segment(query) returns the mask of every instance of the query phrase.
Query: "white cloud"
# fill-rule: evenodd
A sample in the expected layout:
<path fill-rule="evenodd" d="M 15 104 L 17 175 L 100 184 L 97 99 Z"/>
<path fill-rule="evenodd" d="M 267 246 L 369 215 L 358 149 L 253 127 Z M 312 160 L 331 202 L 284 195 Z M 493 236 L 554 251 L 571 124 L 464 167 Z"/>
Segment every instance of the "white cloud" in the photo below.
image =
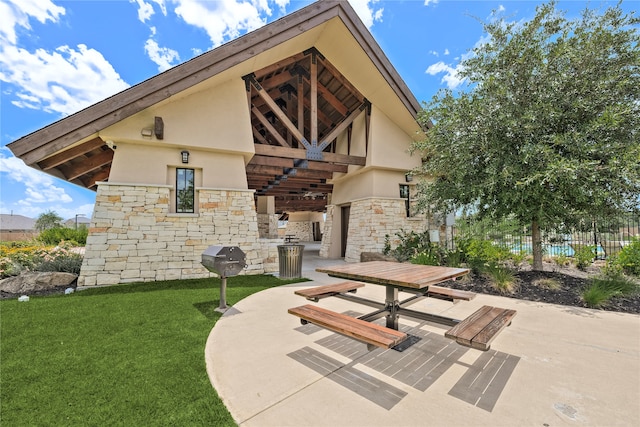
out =
<path fill-rule="evenodd" d="M 188 24 L 201 28 L 207 32 L 212 43 L 212 47 L 216 47 L 229 40 L 236 38 L 246 32 L 254 30 L 266 24 L 266 19 L 261 16 L 263 14 L 270 15 L 271 13 L 266 0 L 255 0 L 251 3 L 232 0 L 224 0 L 203 2 L 195 0 L 173 0 L 177 5 L 174 12 Z"/>
<path fill-rule="evenodd" d="M 17 28 L 30 29 L 30 19 L 35 19 L 43 24 L 48 21 L 57 22 L 66 9 L 55 5 L 49 0 L 10 0 L 0 3 L 0 81 L 7 83 L 2 90 L 13 99 L 12 103 L 18 107 L 36 109 L 65 115 L 75 112 L 128 87 L 101 53 L 82 44 L 74 48 L 62 45 L 53 51 L 38 49 L 32 52 L 18 46 L 18 37 Z"/>
<path fill-rule="evenodd" d="M 281 11 L 282 12 L 284 13 L 286 11 L 286 7 L 289 3 L 291 1 L 287 0 L 274 0 L 274 1 Z"/>
<path fill-rule="evenodd" d="M 442 73 L 446 73 L 442 79 L 441 82 L 446 84 L 449 89 L 454 89 L 458 87 L 465 82 L 465 78 L 460 77 L 461 66 L 459 64 L 455 67 L 448 65 L 441 61 L 436 63 L 429 66 L 426 71 L 427 74 L 434 75 Z"/>
<path fill-rule="evenodd" d="M 6 43 L 13 44 L 17 42 L 16 26 L 26 29 L 30 29 L 29 18 L 34 18 L 42 24 L 49 20 L 53 22 L 58 22 L 60 16 L 65 14 L 65 9 L 52 3 L 50 0 L 7 0 L 0 3 L 0 40 L 3 45 Z"/>
<path fill-rule="evenodd" d="M 127 88 L 129 85 L 121 79 L 119 75 L 101 53 L 80 43 L 75 50 L 68 46 L 62 46 L 51 52 L 41 49 L 31 52 L 16 46 L 5 46 L 0 52 L 0 62 L 3 66 L 0 76 L 0 80 L 16 86 L 14 95 L 17 99 L 11 102 L 20 108 L 29 108 L 64 114 L 74 113 L 92 104 Z"/>
<path fill-rule="evenodd" d="M 150 38 L 146 41 L 145 46 L 145 51 L 151 60 L 158 65 L 158 70 L 161 72 L 165 71 L 173 66 L 172 62 L 179 61 L 179 56 L 178 52 L 169 48 L 163 47 L 165 48 L 160 47 L 156 41 Z"/>
<path fill-rule="evenodd" d="M 367 28 L 371 28 L 375 22 L 382 22 L 382 19 L 384 8 L 378 8 L 376 9 L 375 5 L 380 0 L 349 0 L 349 2 L 355 11 L 366 26 Z"/>
<path fill-rule="evenodd" d="M 53 177 L 31 168 L 25 165 L 23 161 L 12 155 L 7 156 L 8 149 L 4 146 L 0 151 L 0 173 L 5 175 L 8 181 L 14 182 L 25 186 L 25 197 L 17 203 L 21 206 L 27 208 L 40 204 L 49 203 L 68 203 L 72 202 L 72 198 L 67 194 L 63 188 L 57 186 Z"/>
<path fill-rule="evenodd" d="M 451 52 L 447 49 L 445 49 L 444 54 L 445 55 L 449 55 L 450 53 Z"/>
<path fill-rule="evenodd" d="M 147 22 L 152 17 L 155 12 L 154 8 L 152 3 L 147 2 L 144 0 L 128 0 L 132 3 L 138 4 L 138 19 L 143 23 Z M 165 17 L 167 13 L 166 5 L 164 0 L 152 0 L 160 9 Z"/>
<path fill-rule="evenodd" d="M 424 3 L 425 6 L 434 5 L 438 3 L 440 1 L 438 0 L 425 0 Z"/>
<path fill-rule="evenodd" d="M 130 0 L 131 3 L 136 3 L 138 6 L 138 19 L 143 23 L 150 19 L 153 14 L 154 14 L 154 10 L 152 4 L 148 3 L 143 0 Z"/>

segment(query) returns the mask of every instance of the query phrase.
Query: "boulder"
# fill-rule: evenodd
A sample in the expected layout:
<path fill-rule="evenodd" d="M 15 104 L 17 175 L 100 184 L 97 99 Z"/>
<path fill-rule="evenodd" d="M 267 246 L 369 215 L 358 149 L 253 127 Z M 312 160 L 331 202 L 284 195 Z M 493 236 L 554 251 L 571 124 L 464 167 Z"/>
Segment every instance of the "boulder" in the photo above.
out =
<path fill-rule="evenodd" d="M 56 272 L 27 272 L 16 276 L 7 278 L 0 281 L 0 291 L 3 293 L 18 295 L 25 294 L 44 293 L 50 290 L 66 287 L 68 287 L 75 282 L 78 276 L 72 273 Z"/>
<path fill-rule="evenodd" d="M 360 261 L 362 262 L 373 261 L 385 261 L 398 262 L 398 261 L 395 257 L 385 255 L 381 253 L 373 252 L 362 252 L 360 257 Z"/>

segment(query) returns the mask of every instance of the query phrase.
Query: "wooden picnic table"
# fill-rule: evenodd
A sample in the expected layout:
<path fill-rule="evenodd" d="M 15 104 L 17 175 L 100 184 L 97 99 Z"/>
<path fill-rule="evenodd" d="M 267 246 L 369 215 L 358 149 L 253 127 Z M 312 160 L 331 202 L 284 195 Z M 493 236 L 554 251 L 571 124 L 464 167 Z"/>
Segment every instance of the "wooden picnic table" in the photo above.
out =
<path fill-rule="evenodd" d="M 428 297 L 438 298 L 454 302 L 474 299 L 475 293 L 443 287 L 435 285 L 469 274 L 469 269 L 379 261 L 366 262 L 317 268 L 316 271 L 326 273 L 330 276 L 347 279 L 350 281 L 294 291 L 299 295 L 316 302 L 326 297 L 335 297 L 374 307 L 375 311 L 355 318 L 309 304 L 289 309 L 289 313 L 299 317 L 303 324 L 310 322 L 322 327 L 366 343 L 370 350 L 376 347 L 389 348 L 402 351 L 409 347 L 419 339 L 399 330 L 398 318 L 401 315 L 446 325 L 452 327 L 445 332 L 445 337 L 455 340 L 459 344 L 486 351 L 490 348 L 490 343 L 503 328 L 509 325 L 516 311 L 488 306 L 484 306 L 462 321 L 430 313 L 408 309 L 407 306 Z M 363 285 L 359 282 L 385 286 L 385 303 L 353 295 Z M 386 328 L 370 322 L 386 315 Z M 412 297 L 399 301 L 399 292 L 412 293 Z"/>
<path fill-rule="evenodd" d="M 359 281 L 371 284 L 386 286 L 386 294 L 384 304 L 352 295 L 342 294 L 336 296 L 356 302 L 378 308 L 375 312 L 359 317 L 364 320 L 374 320 L 386 315 L 386 327 L 398 330 L 398 317 L 402 314 L 412 317 L 453 326 L 459 321 L 441 316 L 407 309 L 406 307 L 424 298 L 429 297 L 429 287 L 453 279 L 469 274 L 469 269 L 448 267 L 421 265 L 383 261 L 365 262 L 316 268 L 316 271 L 326 273 L 330 276 Z M 415 295 L 402 301 L 399 300 L 399 291 L 408 292 Z"/>

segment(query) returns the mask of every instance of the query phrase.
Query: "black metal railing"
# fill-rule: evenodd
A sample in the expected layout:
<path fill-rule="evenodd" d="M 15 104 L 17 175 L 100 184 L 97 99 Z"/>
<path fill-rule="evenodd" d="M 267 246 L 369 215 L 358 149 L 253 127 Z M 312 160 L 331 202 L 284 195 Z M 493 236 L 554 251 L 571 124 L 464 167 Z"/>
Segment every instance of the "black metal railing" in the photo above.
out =
<path fill-rule="evenodd" d="M 582 245 L 594 246 L 597 250 L 597 257 L 602 259 L 616 254 L 634 237 L 640 237 L 640 214 L 632 213 L 613 218 L 585 219 L 572 226 L 559 227 L 549 230 L 542 230 L 542 242 L 545 255 L 552 256 L 563 255 L 572 256 L 576 247 Z M 447 247 L 452 247 L 458 238 L 474 238 L 493 241 L 493 243 L 507 247 L 514 253 L 531 253 L 532 242 L 530 225 L 520 225 L 516 221 L 507 219 L 499 222 L 478 221 L 470 217 L 458 217 L 450 233 L 453 242 L 447 242 Z"/>

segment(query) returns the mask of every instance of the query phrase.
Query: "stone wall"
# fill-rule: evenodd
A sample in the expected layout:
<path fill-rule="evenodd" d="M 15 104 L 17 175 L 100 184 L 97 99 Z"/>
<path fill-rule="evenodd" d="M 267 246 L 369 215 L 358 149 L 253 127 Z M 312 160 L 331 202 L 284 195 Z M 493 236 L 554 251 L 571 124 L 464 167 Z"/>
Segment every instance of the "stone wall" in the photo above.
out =
<path fill-rule="evenodd" d="M 263 267 L 264 273 L 273 273 L 279 271 L 279 265 L 278 250 L 277 246 L 282 244 L 282 239 L 277 238 L 275 239 L 260 239 Z"/>
<path fill-rule="evenodd" d="M 323 229 L 322 240 L 319 252 L 319 256 L 327 259 L 330 255 L 330 248 L 332 239 L 333 224 L 334 213 L 336 210 L 336 205 L 326 205 L 326 217 Z M 340 235 L 333 237 L 334 239 L 340 239 Z"/>
<path fill-rule="evenodd" d="M 260 274 L 264 272 L 263 258 L 263 245 L 259 242 L 257 220 L 252 191 L 208 189 L 197 189 L 198 214 L 170 214 L 169 186 L 134 185 L 99 183 L 95 207 L 87 240 L 85 255 L 77 286 L 96 286 L 138 281 L 151 281 L 210 277 L 211 273 L 201 266 L 201 254 L 210 245 L 239 246 L 245 253 L 248 266 L 243 274 Z"/>
<path fill-rule="evenodd" d="M 313 235 L 313 226 L 312 222 L 308 221 L 288 221 L 285 232 L 285 236 L 291 236 L 301 242 L 310 242 L 314 240 Z"/>
<path fill-rule="evenodd" d="M 398 242 L 395 234 L 401 230 L 407 232 L 414 231 L 420 233 L 426 230 L 428 226 L 428 222 L 424 216 L 419 216 L 407 218 L 404 199 L 386 198 L 366 198 L 353 201 L 350 206 L 350 210 L 347 243 L 345 258 L 345 262 L 359 262 L 361 252 L 383 252 L 385 244 L 386 236 L 389 236 L 391 247 L 397 246 Z M 331 236 L 333 221 L 329 220 L 333 218 L 334 206 L 329 206 L 327 213 L 327 220 L 325 224 L 325 236 Z M 320 255 L 327 254 L 331 241 L 323 239 Z M 340 239 L 338 232 L 333 238 Z"/>
<path fill-rule="evenodd" d="M 276 214 L 262 214 L 258 213 L 257 216 L 259 235 L 261 238 L 270 239 L 278 238 L 278 220 L 279 216 Z"/>

